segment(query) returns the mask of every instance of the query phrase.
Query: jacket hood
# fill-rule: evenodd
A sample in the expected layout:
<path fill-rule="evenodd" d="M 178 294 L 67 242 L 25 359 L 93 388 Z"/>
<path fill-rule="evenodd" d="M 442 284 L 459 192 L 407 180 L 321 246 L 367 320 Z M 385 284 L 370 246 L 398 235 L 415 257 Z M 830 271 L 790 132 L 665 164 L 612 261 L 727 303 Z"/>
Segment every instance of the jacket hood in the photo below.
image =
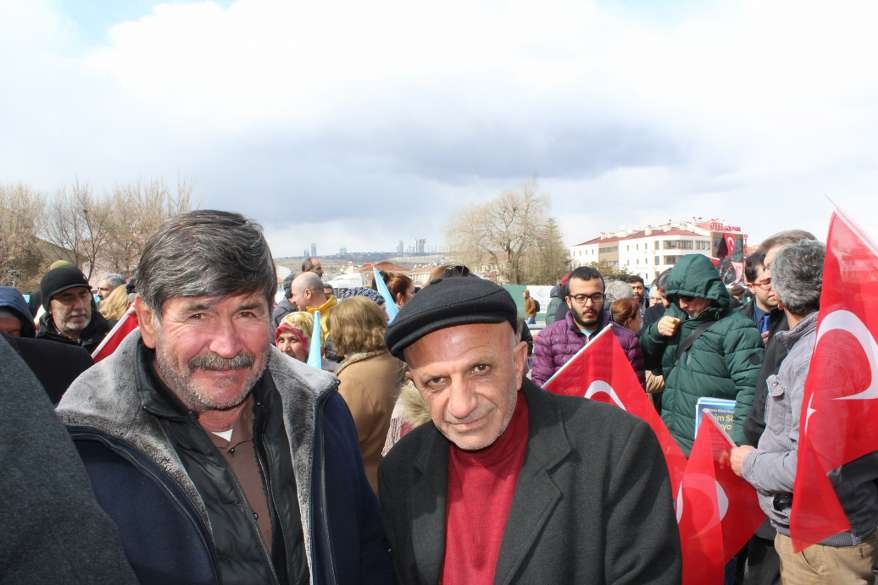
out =
<path fill-rule="evenodd" d="M 680 257 L 668 276 L 665 289 L 667 297 L 688 296 L 712 300 L 712 306 L 724 310 L 729 306 L 730 296 L 717 271 L 708 257 L 701 254 L 691 254 Z"/>
<path fill-rule="evenodd" d="M 28 305 L 19 291 L 12 287 L 0 287 L 0 309 L 9 310 L 17 315 L 22 324 L 22 329 L 21 333 L 22 337 L 27 337 L 31 338 L 35 336 L 35 330 L 34 325 Z"/>

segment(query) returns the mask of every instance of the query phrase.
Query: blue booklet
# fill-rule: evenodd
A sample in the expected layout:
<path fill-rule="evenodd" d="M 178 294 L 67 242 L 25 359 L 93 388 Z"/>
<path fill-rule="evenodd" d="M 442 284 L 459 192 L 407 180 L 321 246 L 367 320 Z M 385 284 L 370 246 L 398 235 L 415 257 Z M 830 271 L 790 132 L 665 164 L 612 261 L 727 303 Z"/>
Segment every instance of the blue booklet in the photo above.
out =
<path fill-rule="evenodd" d="M 731 434 L 734 417 L 735 400 L 724 399 L 709 397 L 700 397 L 696 403 L 695 424 L 695 434 L 696 436 L 705 412 L 710 413 L 720 428 L 728 434 Z"/>

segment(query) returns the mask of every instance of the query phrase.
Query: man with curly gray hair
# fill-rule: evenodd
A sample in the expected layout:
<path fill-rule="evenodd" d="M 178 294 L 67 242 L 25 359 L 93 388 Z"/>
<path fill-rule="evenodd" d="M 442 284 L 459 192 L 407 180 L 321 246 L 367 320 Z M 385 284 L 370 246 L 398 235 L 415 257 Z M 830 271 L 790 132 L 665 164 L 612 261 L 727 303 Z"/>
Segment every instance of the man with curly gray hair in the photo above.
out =
<path fill-rule="evenodd" d="M 772 262 L 772 286 L 789 322 L 789 331 L 779 332 L 776 338 L 790 350 L 777 372 L 767 379 L 769 394 L 765 413 L 766 427 L 756 447 L 746 445 L 732 449 L 731 468 L 757 489 L 761 507 L 776 530 L 775 545 L 780 561 L 781 579 L 786 583 L 873 583 L 872 566 L 878 558 L 878 491 L 875 483 L 878 478 L 878 467 L 874 456 L 864 457 L 831 473 L 830 477 L 851 523 L 851 531 L 837 534 L 798 553 L 794 553 L 789 535 L 802 402 L 811 358 L 816 345 L 818 311 L 823 278 L 824 245 L 818 242 L 806 240 L 782 248 Z"/>

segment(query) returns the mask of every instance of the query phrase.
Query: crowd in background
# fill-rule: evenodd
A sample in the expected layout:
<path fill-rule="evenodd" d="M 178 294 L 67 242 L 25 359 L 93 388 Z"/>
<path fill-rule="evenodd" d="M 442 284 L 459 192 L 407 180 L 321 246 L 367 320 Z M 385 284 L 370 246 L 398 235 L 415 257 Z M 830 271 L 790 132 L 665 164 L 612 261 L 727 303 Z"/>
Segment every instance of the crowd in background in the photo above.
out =
<path fill-rule="evenodd" d="M 515 321 L 516 339 L 527 343 L 526 378 L 541 386 L 592 339 L 609 327 L 675 440 L 687 456 L 694 442 L 696 402 L 704 397 L 729 399 L 733 408 L 731 437 L 739 446 L 733 458 L 734 469 L 756 488 L 769 519 L 729 567 L 727 583 L 760 583 L 805 582 L 817 566 L 845 563 L 822 582 L 868 582 L 877 556 L 875 529 L 878 524 L 878 470 L 874 466 L 850 471 L 844 479 L 850 497 L 841 504 L 857 506 L 852 531 L 822 545 L 821 557 L 809 565 L 788 547 L 793 469 L 788 464 L 798 430 L 796 395 L 800 397 L 814 339 L 821 284 L 823 245 L 807 232 L 792 229 L 768 238 L 746 259 L 742 283 L 726 286 L 707 255 L 683 255 L 675 266 L 648 283 L 638 276 L 607 281 L 595 267 L 581 267 L 559 276 L 545 308 L 525 289 L 522 312 Z M 283 298 L 270 307 L 271 339 L 281 355 L 303 363 L 315 363 L 332 378 L 354 424 L 359 461 L 371 492 L 379 496 L 379 465 L 404 437 L 432 419 L 423 390 L 414 384 L 403 355 L 387 347 L 389 303 L 402 310 L 423 292 L 405 273 L 377 273 L 383 282 L 339 291 L 325 285 L 321 260 L 307 257 L 299 271 L 282 280 Z M 133 310 L 140 283 L 116 274 L 102 275 L 94 290 L 77 266 L 56 262 L 43 276 L 40 287 L 27 302 L 18 290 L 0 286 L 0 333 L 35 375 L 55 405 L 75 379 L 94 366 L 91 355 L 115 324 Z M 478 279 L 465 266 L 438 266 L 423 287 L 452 279 Z M 274 566 L 301 567 L 305 549 Z M 262 499 L 260 510 L 276 515 L 278 504 Z M 263 539 L 277 538 L 270 525 L 260 525 Z M 210 481 L 194 479 L 195 489 L 201 492 Z M 230 469 L 237 469 L 228 455 Z"/>

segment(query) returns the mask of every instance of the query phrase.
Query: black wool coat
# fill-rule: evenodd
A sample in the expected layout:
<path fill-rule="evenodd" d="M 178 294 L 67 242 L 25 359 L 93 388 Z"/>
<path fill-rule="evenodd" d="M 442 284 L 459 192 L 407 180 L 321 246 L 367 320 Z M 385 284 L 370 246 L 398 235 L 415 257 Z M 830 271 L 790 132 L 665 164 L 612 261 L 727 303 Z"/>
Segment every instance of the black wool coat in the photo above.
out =
<path fill-rule="evenodd" d="M 666 466 L 655 436 L 646 424 L 614 407 L 582 398 L 556 396 L 525 380 L 523 391 L 529 407 L 528 445 L 506 525 L 495 578 L 495 585 L 519 584 L 679 584 L 681 580 L 680 545 Z M 379 469 L 379 496 L 398 581 L 406 585 L 439 583 L 444 555 L 448 455 L 449 443 L 431 422 L 412 431 L 389 452 Z"/>

